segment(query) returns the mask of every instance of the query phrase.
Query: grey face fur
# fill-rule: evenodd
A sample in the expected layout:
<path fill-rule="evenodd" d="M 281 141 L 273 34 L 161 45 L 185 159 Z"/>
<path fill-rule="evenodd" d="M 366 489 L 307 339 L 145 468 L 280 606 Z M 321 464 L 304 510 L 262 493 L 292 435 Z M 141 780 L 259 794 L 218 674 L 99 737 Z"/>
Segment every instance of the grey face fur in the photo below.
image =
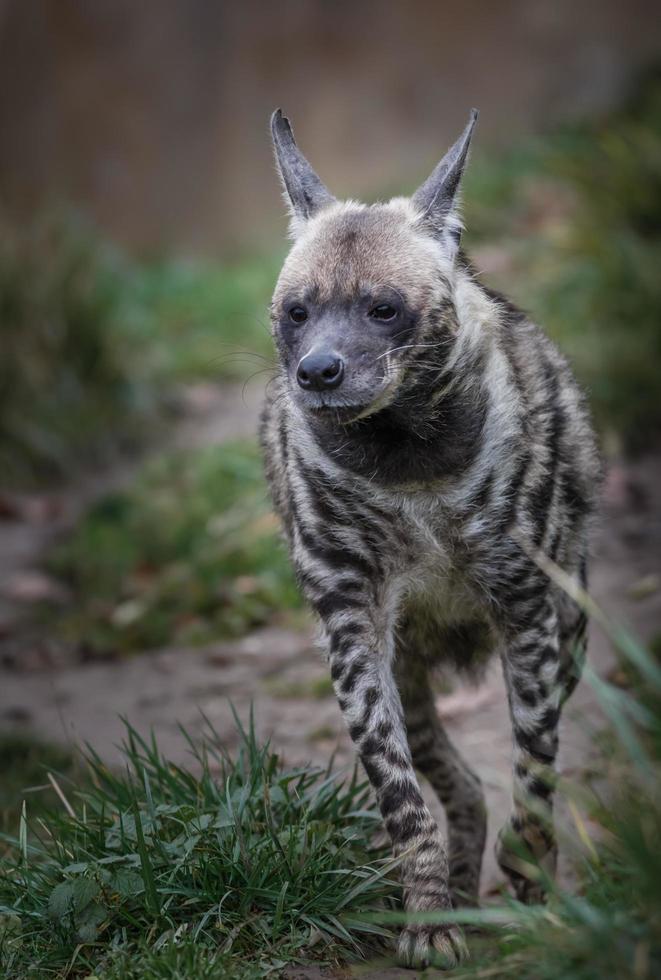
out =
<path fill-rule="evenodd" d="M 340 205 L 325 188 L 295 144 L 289 123 L 278 110 L 271 120 L 278 165 L 291 211 L 296 242 L 286 261 L 273 298 L 272 317 L 278 351 L 293 394 L 303 408 L 333 423 L 362 419 L 396 402 L 406 381 L 410 352 L 422 348 L 430 318 L 448 300 L 447 267 L 457 250 L 460 226 L 453 209 L 477 114 L 473 111 L 467 128 L 410 202 L 401 200 L 366 208 L 356 204 Z M 330 366 L 330 383 L 311 384 L 307 365 Z M 443 339 L 447 349 L 452 340 L 451 329 Z"/>
<path fill-rule="evenodd" d="M 560 709 L 577 682 L 585 650 L 586 622 L 581 610 L 541 571 L 538 556 L 557 563 L 572 580 L 586 584 L 589 523 L 601 470 L 588 415 L 567 363 L 543 333 L 519 310 L 481 283 L 458 246 L 457 191 L 475 121 L 475 113 L 461 137 L 414 197 L 371 206 L 335 201 L 297 149 L 287 121 L 277 112 L 272 120 L 276 154 L 291 210 L 294 242 L 273 296 L 272 317 L 281 370 L 269 389 L 260 427 L 267 477 L 301 587 L 318 616 L 338 703 L 371 783 L 400 864 L 405 906 L 408 912 L 436 912 L 477 900 L 487 818 L 479 779 L 451 743 L 436 714 L 429 673 L 436 665 L 474 675 L 491 652 L 500 655 L 507 687 L 514 743 L 513 812 L 499 839 L 498 857 L 520 900 L 541 900 L 544 880 L 532 870 L 536 861 L 552 874 L 556 850 L 551 816 Z M 419 922 L 413 914 L 399 941 L 399 958 L 408 965 L 424 966 L 434 955 L 450 967 L 466 954 L 457 926 Z M 420 792 L 415 769 L 427 778 L 446 809 L 448 832 L 446 842 Z"/>

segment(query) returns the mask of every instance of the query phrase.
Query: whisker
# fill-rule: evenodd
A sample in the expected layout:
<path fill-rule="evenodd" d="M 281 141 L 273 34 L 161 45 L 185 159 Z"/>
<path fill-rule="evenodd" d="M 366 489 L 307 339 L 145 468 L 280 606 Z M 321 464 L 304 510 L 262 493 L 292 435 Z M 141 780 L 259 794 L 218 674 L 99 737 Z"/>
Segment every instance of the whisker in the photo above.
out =
<path fill-rule="evenodd" d="M 262 368 L 249 376 L 244 382 L 242 388 L 242 401 L 244 405 L 246 405 L 245 396 L 246 389 L 248 384 L 256 377 L 263 373 L 274 370 L 269 367 L 267 368 Z"/>
<path fill-rule="evenodd" d="M 235 350 L 218 355 L 206 361 L 206 365 L 219 364 L 225 362 L 237 363 L 242 360 L 249 361 L 256 359 L 262 361 L 270 366 L 275 367 L 276 363 L 273 359 L 253 351 L 247 351 Z"/>
<path fill-rule="evenodd" d="M 425 347 L 432 348 L 444 346 L 443 341 L 438 343 L 428 344 L 424 343 L 404 345 L 390 349 L 378 356 L 375 360 L 378 360 L 393 353 L 401 350 L 419 347 Z"/>
<path fill-rule="evenodd" d="M 266 321 L 262 318 L 257 318 L 256 316 L 255 321 L 264 332 L 271 338 L 272 336 L 272 332 L 271 325 L 270 321 Z"/>
<path fill-rule="evenodd" d="M 214 343 L 220 345 L 218 346 L 235 347 L 235 343 L 231 341 L 223 341 L 215 338 Z"/>

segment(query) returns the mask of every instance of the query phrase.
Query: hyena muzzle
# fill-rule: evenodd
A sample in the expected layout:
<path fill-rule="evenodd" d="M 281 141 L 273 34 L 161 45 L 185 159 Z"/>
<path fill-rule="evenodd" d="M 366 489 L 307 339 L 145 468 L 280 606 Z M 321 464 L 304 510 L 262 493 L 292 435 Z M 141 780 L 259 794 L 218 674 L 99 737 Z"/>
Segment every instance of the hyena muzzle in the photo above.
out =
<path fill-rule="evenodd" d="M 443 663 L 469 672 L 498 650 L 506 679 L 514 742 L 512 814 L 498 841 L 498 857 L 520 900 L 540 901 L 544 877 L 533 871 L 535 863 L 552 873 L 556 852 L 551 815 L 560 710 L 578 679 L 585 646 L 585 619 L 578 607 L 547 576 L 537 556 L 546 555 L 576 581 L 585 584 L 588 525 L 600 468 L 588 414 L 567 364 L 547 337 L 509 302 L 482 284 L 461 249 L 457 193 L 477 115 L 474 111 L 464 132 L 415 195 L 369 206 L 333 198 L 298 149 L 287 119 L 277 110 L 271 120 L 276 159 L 290 209 L 293 243 L 274 292 L 271 315 L 280 366 L 263 410 L 261 432 L 267 475 L 300 586 L 320 619 L 337 700 L 375 794 L 400 865 L 406 911 L 412 915 L 399 940 L 400 959 L 417 967 L 433 958 L 450 967 L 465 955 L 465 943 L 457 926 L 425 922 L 419 914 L 477 904 L 487 816 L 480 781 L 450 741 L 435 711 L 429 671 Z M 447 843 L 421 795 L 415 770 L 425 775 L 447 810 Z"/>

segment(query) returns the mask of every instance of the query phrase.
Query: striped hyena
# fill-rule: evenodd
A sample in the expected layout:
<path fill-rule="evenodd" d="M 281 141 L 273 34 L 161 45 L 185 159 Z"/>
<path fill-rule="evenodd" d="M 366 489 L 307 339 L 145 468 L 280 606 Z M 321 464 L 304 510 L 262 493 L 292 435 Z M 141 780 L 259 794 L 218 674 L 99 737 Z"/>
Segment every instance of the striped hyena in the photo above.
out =
<path fill-rule="evenodd" d="M 474 111 L 464 132 L 415 195 L 369 206 L 333 198 L 298 149 L 287 119 L 278 110 L 271 119 L 276 158 L 290 208 L 293 244 L 279 277 L 270 311 L 280 367 L 263 412 L 261 434 L 268 479 L 300 586 L 321 620 L 335 694 L 373 789 L 400 864 L 406 911 L 427 912 L 477 902 L 487 817 L 480 780 L 453 746 L 437 717 L 428 675 L 437 662 L 472 671 L 494 650 L 500 653 L 507 685 L 514 741 L 513 812 L 499 839 L 498 857 L 520 899 L 533 902 L 543 897 L 540 875 L 526 877 L 522 849 L 552 872 L 556 853 L 551 812 L 560 709 L 578 679 L 585 643 L 585 617 L 549 579 L 534 557 L 538 550 L 576 580 L 585 583 L 588 523 L 600 470 L 585 403 L 565 361 L 545 335 L 520 311 L 481 282 L 461 250 L 457 193 L 477 115 Z M 437 953 L 448 966 L 462 958 L 466 949 L 458 927 L 426 924 L 413 916 L 399 938 L 401 961 L 421 966 Z M 447 845 L 421 794 L 415 769 L 427 777 L 447 812 Z"/>

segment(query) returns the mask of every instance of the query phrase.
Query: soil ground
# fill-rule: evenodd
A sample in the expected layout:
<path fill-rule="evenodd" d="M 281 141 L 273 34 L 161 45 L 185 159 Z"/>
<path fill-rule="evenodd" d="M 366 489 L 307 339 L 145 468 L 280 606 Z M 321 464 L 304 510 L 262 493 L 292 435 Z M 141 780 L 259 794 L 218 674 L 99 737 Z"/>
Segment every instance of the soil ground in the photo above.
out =
<path fill-rule="evenodd" d="M 326 667 L 314 645 L 312 625 L 297 632 L 269 627 L 237 640 L 193 649 L 164 649 L 106 663 L 47 662 L 36 635 L 26 626 L 31 598 L 46 586 L 39 566 L 50 543 L 76 520 L 84 506 L 102 491 L 129 481 L 134 467 L 122 465 L 57 494 L 13 500 L 0 519 L 0 636 L 5 654 L 0 667 L 0 729 L 27 732 L 42 739 L 77 745 L 89 742 L 110 764 L 118 759 L 123 716 L 144 734 L 153 729 L 166 756 L 183 763 L 190 757 L 179 724 L 193 734 L 203 732 L 203 713 L 230 745 L 237 739 L 229 701 L 245 720 L 253 703 L 258 733 L 269 736 L 289 763 L 313 762 L 325 766 L 334 752 L 337 766 L 352 764 L 352 750 L 326 676 Z M 646 642 L 661 633 L 661 502 L 656 491 L 661 481 L 661 453 L 633 462 L 611 461 L 593 548 L 591 594 L 612 620 L 629 625 Z M 489 832 L 482 886 L 485 897 L 501 888 L 504 882 L 493 857 L 493 840 L 509 811 L 511 739 L 506 700 L 498 662 L 494 662 L 479 687 L 454 686 L 450 694 L 438 695 L 437 706 L 449 732 L 485 784 L 489 814 Z M 246 392 L 230 387 L 219 393 L 200 386 L 190 393 L 188 413 L 173 435 L 175 444 L 212 444 L 254 433 L 261 386 L 253 384 Z M 561 736 L 560 772 L 578 782 L 599 770 L 603 717 L 594 688 L 584 680 L 564 713 Z M 609 640 L 594 624 L 591 629 L 589 661 L 599 676 L 617 676 L 616 660 Z M 577 832 L 568 812 L 559 807 L 564 846 L 560 874 L 567 882 L 571 877 L 569 854 Z M 412 975 L 386 967 L 359 973 L 364 979 Z M 291 977 L 328 976 L 323 972 L 291 970 Z"/>

